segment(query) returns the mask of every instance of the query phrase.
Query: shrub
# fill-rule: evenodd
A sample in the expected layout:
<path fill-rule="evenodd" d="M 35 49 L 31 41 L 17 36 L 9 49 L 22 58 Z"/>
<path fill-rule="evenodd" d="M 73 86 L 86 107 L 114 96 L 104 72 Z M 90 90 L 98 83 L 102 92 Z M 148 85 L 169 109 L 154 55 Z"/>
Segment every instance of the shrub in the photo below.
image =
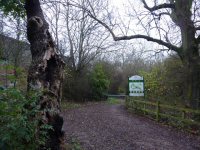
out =
<path fill-rule="evenodd" d="M 40 94 L 36 93 L 32 93 L 27 99 L 19 90 L 15 89 L 7 89 L 5 90 L 1 90 L 0 93 L 0 140 L 0 149 L 4 149 L 21 150 L 29 149 L 32 150 L 37 149 L 41 146 L 45 144 L 45 141 L 47 137 L 47 132 L 51 127 L 52 126 L 46 125 L 39 125 L 39 124 L 41 120 L 41 115 L 40 108 L 37 102 L 39 98 Z"/>
<path fill-rule="evenodd" d="M 97 64 L 91 74 L 91 82 L 90 82 L 92 90 L 92 94 L 94 98 L 98 100 L 98 99 L 102 99 L 105 93 L 106 93 L 109 86 L 109 82 L 110 83 L 103 70 L 102 65 L 98 64 Z"/>
<path fill-rule="evenodd" d="M 180 59 L 175 56 L 171 56 L 158 64 L 154 65 L 151 70 L 147 71 L 140 71 L 139 75 L 143 76 L 145 81 L 145 97 L 150 100 L 158 100 L 158 99 L 163 103 L 177 105 L 182 105 L 180 106 L 187 104 L 183 101 L 184 91 L 184 84 L 186 80 L 187 72 Z"/>
<path fill-rule="evenodd" d="M 71 101 L 82 102 L 86 100 L 87 99 L 88 101 L 91 97 L 90 93 L 92 92 L 90 90 L 88 70 L 82 70 L 82 72 L 74 71 L 70 71 L 69 74 L 71 75 L 66 75 L 65 78 L 63 86 L 63 99 L 66 99 Z"/>

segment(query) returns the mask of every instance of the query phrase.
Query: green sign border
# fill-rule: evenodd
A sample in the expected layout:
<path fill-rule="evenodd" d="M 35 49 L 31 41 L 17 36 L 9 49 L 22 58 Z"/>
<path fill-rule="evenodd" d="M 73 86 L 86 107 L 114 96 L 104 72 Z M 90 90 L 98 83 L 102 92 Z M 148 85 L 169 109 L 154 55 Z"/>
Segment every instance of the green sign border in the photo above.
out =
<path fill-rule="evenodd" d="M 129 80 L 129 77 L 128 80 L 128 86 L 129 96 L 131 92 L 130 93 L 129 83 L 132 82 L 143 82 L 144 89 L 143 94 L 144 92 L 144 96 L 142 97 L 145 97 L 145 84 L 144 79 L 142 80 Z M 136 97 L 136 96 L 135 95 L 135 97 Z"/>

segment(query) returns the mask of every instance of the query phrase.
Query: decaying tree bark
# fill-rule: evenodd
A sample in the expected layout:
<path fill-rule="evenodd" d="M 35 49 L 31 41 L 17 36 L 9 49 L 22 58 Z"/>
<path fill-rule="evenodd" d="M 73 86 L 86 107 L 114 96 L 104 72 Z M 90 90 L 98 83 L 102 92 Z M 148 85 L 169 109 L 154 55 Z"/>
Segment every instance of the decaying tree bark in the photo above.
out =
<path fill-rule="evenodd" d="M 27 23 L 27 35 L 31 46 L 32 60 L 31 67 L 30 65 L 28 76 L 28 90 L 34 90 L 44 92 L 40 99 L 39 103 L 43 112 L 43 118 L 42 123 L 48 124 L 53 126 L 53 130 L 49 130 L 49 138 L 46 144 L 46 148 L 50 148 L 53 150 L 60 150 L 60 145 L 61 139 L 63 135 L 62 128 L 63 122 L 63 118 L 59 115 L 60 107 L 61 91 L 62 77 L 63 79 L 64 62 L 61 58 L 57 52 L 56 47 L 50 34 L 48 30 L 49 26 L 44 17 L 40 4 L 39 0 L 26 0 L 25 9 L 26 9 L 28 25 Z"/>

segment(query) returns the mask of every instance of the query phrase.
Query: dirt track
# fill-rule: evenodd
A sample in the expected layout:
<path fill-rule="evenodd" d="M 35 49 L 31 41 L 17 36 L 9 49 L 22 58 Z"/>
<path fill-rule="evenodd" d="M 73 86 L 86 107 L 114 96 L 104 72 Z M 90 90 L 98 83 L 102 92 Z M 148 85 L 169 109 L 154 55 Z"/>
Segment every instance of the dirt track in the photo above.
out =
<path fill-rule="evenodd" d="M 127 112 L 123 105 L 96 104 L 91 105 L 76 109 L 64 111 L 63 114 L 64 120 L 64 124 L 63 128 L 66 134 L 66 139 L 76 138 L 80 143 L 82 147 L 86 150 L 200 150 L 200 137 L 195 136 L 179 131 L 173 128 L 161 125 L 153 121 L 146 118 L 131 114 Z"/>

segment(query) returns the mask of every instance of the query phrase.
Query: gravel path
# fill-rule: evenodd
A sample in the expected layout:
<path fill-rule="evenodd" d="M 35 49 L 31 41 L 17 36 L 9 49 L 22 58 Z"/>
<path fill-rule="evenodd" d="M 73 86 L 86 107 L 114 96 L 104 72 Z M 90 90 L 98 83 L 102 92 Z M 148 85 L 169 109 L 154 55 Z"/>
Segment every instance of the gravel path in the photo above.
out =
<path fill-rule="evenodd" d="M 63 112 L 64 122 L 63 130 L 65 131 L 67 140 L 73 138 L 77 138 L 84 150 L 200 150 L 200 137 L 184 133 L 173 128 L 161 125 L 149 119 L 128 113 L 123 105 L 96 104 L 76 109 L 68 110 Z"/>

